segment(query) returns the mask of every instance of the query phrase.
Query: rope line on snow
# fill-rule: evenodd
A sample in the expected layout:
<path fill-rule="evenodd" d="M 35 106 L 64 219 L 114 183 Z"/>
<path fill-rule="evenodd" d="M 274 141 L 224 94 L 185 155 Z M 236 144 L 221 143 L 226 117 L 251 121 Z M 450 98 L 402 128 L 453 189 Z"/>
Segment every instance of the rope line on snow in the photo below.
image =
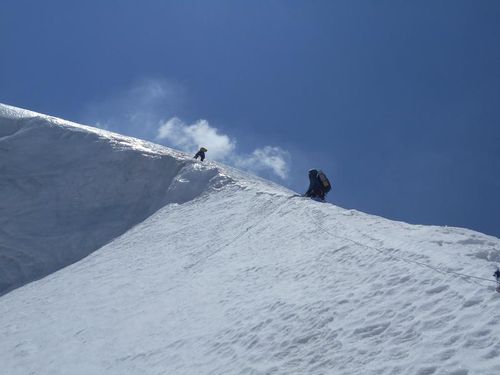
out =
<path fill-rule="evenodd" d="M 379 248 L 361 243 L 361 242 L 345 237 L 334 234 L 327 229 L 321 224 L 318 223 L 317 226 L 332 237 L 347 241 L 362 247 L 373 250 L 385 256 L 409 263 L 415 264 L 419 266 L 424 267 L 443 274 L 450 274 L 454 275 L 463 279 L 474 279 L 496 283 L 496 284 L 500 285 L 498 281 L 476 276 L 444 269 L 440 267 L 433 266 L 427 263 L 421 262 L 403 257 L 392 254 L 388 254 L 383 250 Z M 397 252 L 399 250 L 393 249 Z"/>
<path fill-rule="evenodd" d="M 200 263 L 210 258 L 221 251 L 225 248 L 233 244 L 243 236 L 267 219 L 281 207 L 285 204 L 287 200 L 295 196 L 292 196 L 287 198 L 279 204 L 265 216 L 251 225 L 241 232 L 230 241 L 218 247 L 213 251 L 207 255 L 198 259 L 192 263 L 183 267 L 187 270 L 191 269 Z"/>
<path fill-rule="evenodd" d="M 454 275 L 459 278 L 464 279 L 473 279 L 495 283 L 500 285 L 498 281 L 476 276 L 458 272 L 444 269 L 430 264 L 414 260 L 393 254 L 389 254 L 382 249 L 370 245 L 364 244 L 358 241 L 342 236 L 333 233 L 327 229 L 322 224 L 317 223 L 317 226 L 332 237 L 346 241 L 367 249 L 373 250 L 382 255 L 391 258 L 408 263 L 414 264 L 442 274 L 450 275 Z M 184 269 L 191 269 L 203 261 L 207 260 L 227 247 L 233 244 L 243 236 L 267 219 L 281 207 L 291 198 L 300 197 L 300 195 L 291 195 L 272 210 L 260 220 L 246 228 L 246 230 L 241 232 L 230 241 L 227 243 L 217 248 L 209 254 L 184 267 Z M 312 218 L 308 212 L 307 214 L 312 220 L 317 222 L 316 218 Z M 392 250 L 398 251 L 396 248 Z"/>

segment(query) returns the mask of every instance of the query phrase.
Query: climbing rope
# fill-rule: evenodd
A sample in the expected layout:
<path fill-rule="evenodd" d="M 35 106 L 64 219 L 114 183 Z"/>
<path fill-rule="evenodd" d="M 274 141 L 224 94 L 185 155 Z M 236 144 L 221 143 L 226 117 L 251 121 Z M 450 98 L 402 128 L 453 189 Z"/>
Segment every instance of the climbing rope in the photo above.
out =
<path fill-rule="evenodd" d="M 270 216 L 276 212 L 285 204 L 287 200 L 292 197 L 289 197 L 280 203 L 273 209 L 268 212 L 262 219 L 262 217 L 253 224 L 248 227 L 243 231 L 241 232 L 230 241 L 218 247 L 204 257 L 198 259 L 192 263 L 183 267 L 187 270 L 191 269 L 203 261 L 205 261 L 229 246 L 233 244 L 246 234 L 248 233 L 260 224 L 267 220 Z"/>
<path fill-rule="evenodd" d="M 387 252 L 379 248 L 361 243 L 361 242 L 345 237 L 334 234 L 327 229 L 321 224 L 317 222 L 317 226 L 332 237 L 347 241 L 364 248 L 376 251 L 378 253 L 391 258 L 401 261 L 414 264 L 443 274 L 449 274 L 454 275 L 463 279 L 475 279 L 490 282 L 496 283 L 498 286 L 497 291 L 500 291 L 500 283 L 499 281 L 471 275 L 444 269 L 439 267 L 433 266 L 427 263 L 421 262 L 403 257 L 392 254 L 387 254 Z"/>
<path fill-rule="evenodd" d="M 312 218 L 310 214 L 307 215 L 316 222 L 317 227 L 334 238 L 340 239 L 351 243 L 366 249 L 372 250 L 384 256 L 408 263 L 414 264 L 424 268 L 430 269 L 435 272 L 448 275 L 453 275 L 465 280 L 478 280 L 496 283 L 498 286 L 497 291 L 500 291 L 500 281 L 494 280 L 445 269 L 426 263 L 393 254 L 389 254 L 382 249 L 362 243 L 358 241 L 342 236 L 333 233 L 323 226 L 316 218 Z M 273 214 L 279 210 L 290 198 L 301 197 L 298 195 L 293 195 L 284 200 L 262 218 L 242 231 L 229 242 L 218 247 L 207 255 L 184 267 L 184 269 L 190 269 L 202 262 L 212 257 L 224 249 L 233 244 L 246 234 L 265 221 Z"/>

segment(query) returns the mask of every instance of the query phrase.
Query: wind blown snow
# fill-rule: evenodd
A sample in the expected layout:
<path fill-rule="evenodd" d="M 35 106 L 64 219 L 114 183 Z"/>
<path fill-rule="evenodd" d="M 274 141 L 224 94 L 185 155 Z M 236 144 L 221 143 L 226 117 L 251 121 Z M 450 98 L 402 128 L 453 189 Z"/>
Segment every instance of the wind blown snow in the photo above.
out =
<path fill-rule="evenodd" d="M 0 210 L 0 279 L 4 294 L 0 299 L 0 363 L 4 374 L 446 374 L 500 374 L 500 296 L 491 277 L 500 256 L 500 240 L 467 229 L 409 225 L 305 199 L 284 188 L 217 163 L 193 161 L 192 156 L 157 145 L 0 104 L 0 187 L 3 195 Z"/>

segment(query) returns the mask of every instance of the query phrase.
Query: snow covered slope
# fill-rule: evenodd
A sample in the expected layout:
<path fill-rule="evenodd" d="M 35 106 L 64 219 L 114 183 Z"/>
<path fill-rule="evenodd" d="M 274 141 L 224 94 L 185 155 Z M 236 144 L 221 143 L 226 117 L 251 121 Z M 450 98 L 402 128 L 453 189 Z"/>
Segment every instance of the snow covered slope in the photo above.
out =
<path fill-rule="evenodd" d="M 82 258 L 141 221 L 167 203 L 175 202 L 182 203 L 195 197 L 221 182 L 222 177 L 213 165 L 202 168 L 185 155 L 170 149 L 134 139 L 0 104 L 0 192 L 2 199 L 0 206 L 0 293 L 45 275 Z"/>
<path fill-rule="evenodd" d="M 87 257 L 40 280 L 28 284 L 0 297 L 0 360 L 2 373 L 14 374 L 413 374 L 492 375 L 500 373 L 500 295 L 494 291 L 495 284 L 488 281 L 500 256 L 500 240 L 465 229 L 441 227 L 414 226 L 296 197 L 288 190 L 219 165 L 194 163 L 183 155 L 128 138 L 65 125 L 53 139 L 55 148 L 63 147 L 64 133 L 82 132 L 114 146 L 99 154 L 144 153 L 144 175 L 152 173 L 159 160 L 172 159 L 162 170 L 172 177 L 150 209 L 153 214 Z M 70 166 L 78 171 L 87 147 L 93 144 L 82 137 L 79 142 L 81 158 Z M 197 186 L 194 193 L 184 195 L 178 184 Z M 115 139 L 125 139 L 127 152 L 116 148 Z M 69 165 L 54 166 L 54 173 L 63 174 Z M 120 203 L 128 207 L 130 196 L 122 195 Z M 21 240 L 23 227 L 11 227 Z M 70 202 L 61 201 L 58 206 L 62 212 Z M 89 174 L 90 178 L 101 179 L 107 174 Z M 110 168 L 107 173 L 128 173 Z M 120 163 L 120 168 L 128 170 L 128 163 Z M 2 241 L 9 238 L 1 231 Z"/>

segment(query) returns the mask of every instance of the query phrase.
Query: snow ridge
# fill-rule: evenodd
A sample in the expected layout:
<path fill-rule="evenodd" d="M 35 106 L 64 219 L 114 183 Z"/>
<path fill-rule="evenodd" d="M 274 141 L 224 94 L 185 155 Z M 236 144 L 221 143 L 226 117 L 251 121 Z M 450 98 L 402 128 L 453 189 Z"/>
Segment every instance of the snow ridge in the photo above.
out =
<path fill-rule="evenodd" d="M 0 297 L 0 361 L 5 374 L 240 374 L 495 375 L 500 373 L 500 294 L 494 291 L 495 284 L 487 280 L 500 260 L 500 240 L 467 229 L 411 225 L 304 199 L 283 188 L 214 163 L 192 163 L 191 156 L 124 137 L 68 125 L 48 118 L 23 119 L 23 128 L 6 132 L 8 150 L 1 153 L 25 172 L 9 168 L 10 164 L 2 162 L 0 171 L 17 175 L 0 186 L 7 192 L 32 201 L 41 211 L 44 202 L 35 195 L 48 182 L 61 186 L 54 196 L 44 193 L 63 216 L 66 208 L 88 206 L 88 219 L 100 220 L 96 227 L 109 234 L 107 211 L 129 214 L 140 222 L 123 225 L 124 233 L 81 260 Z M 25 249 L 47 241 L 43 234 L 57 229 L 49 212 L 37 217 L 24 206 L 16 212 L 13 199 L 2 207 L 2 224 L 18 221 L 0 234 L 2 245 L 17 233 L 17 241 L 29 241 Z M 66 161 L 43 169 L 56 175 L 47 180 L 35 179 L 32 188 L 27 182 L 35 171 L 27 163 L 33 160 L 43 168 L 49 145 L 65 156 L 72 141 L 71 154 Z M 74 207 L 68 184 L 79 176 L 69 170 L 85 171 L 99 189 L 90 190 Z M 33 217 L 47 218 L 48 225 L 31 237 L 26 235 L 37 229 Z M 23 161 L 24 153 L 12 151 L 17 147 L 38 149 Z M 94 207 L 93 199 L 97 199 L 107 212 L 93 211 Z M 150 192 L 131 204 L 131 200 L 144 189 Z M 140 211 L 139 206 L 148 201 L 150 211 Z M 160 188 L 144 176 L 161 180 Z M 485 276 L 486 281 L 459 275 Z M 86 160 L 97 154 L 99 162 Z M 77 189 L 87 188 L 81 179 Z M 188 192 L 187 185 L 198 187 Z M 62 172 L 72 175 L 66 180 Z"/>
<path fill-rule="evenodd" d="M 195 198 L 201 194 L 230 182 L 230 178 L 213 164 L 200 165 L 186 155 L 170 149 L 135 139 L 0 104 L 0 188 L 2 199 L 0 210 L 0 294 L 33 280 L 42 277 L 82 258 L 145 219 L 158 209 L 168 203 L 182 203 Z"/>

